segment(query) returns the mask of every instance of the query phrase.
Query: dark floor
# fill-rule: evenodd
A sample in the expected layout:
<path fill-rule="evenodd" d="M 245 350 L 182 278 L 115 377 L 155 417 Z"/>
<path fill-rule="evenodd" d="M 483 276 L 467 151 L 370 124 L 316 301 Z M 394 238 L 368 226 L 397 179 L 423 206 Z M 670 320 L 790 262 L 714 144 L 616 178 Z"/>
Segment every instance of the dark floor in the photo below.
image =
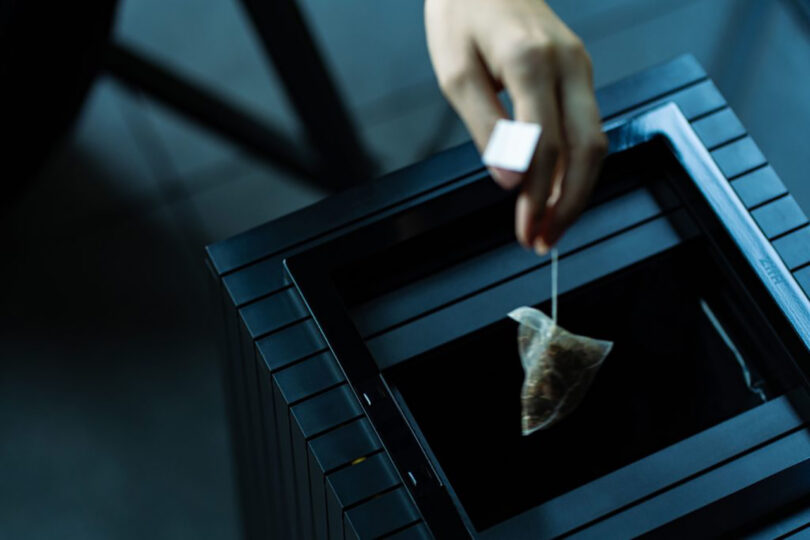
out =
<path fill-rule="evenodd" d="M 255 161 L 161 107 L 102 77 L 93 89 L 73 134 L 31 185 L 5 222 L 6 251 L 0 351 L 4 366 L 0 382 L 0 528 L 1 538 L 234 538 L 238 531 L 229 444 L 218 371 L 218 353 L 201 247 L 315 201 L 322 195 Z M 613 0 L 552 1 L 586 41 L 594 60 L 597 83 L 604 83 L 683 52 L 693 52 L 705 66 L 806 211 L 810 211 L 808 132 L 810 119 L 810 24 L 793 0 Z M 423 39 L 421 2 L 301 0 L 364 137 L 386 171 L 398 168 L 467 137 L 435 89 Z M 254 35 L 234 0 L 202 0 L 190 5 L 180 0 L 123 0 L 115 38 L 136 47 L 295 134 L 299 131 L 273 76 L 265 67 Z"/>

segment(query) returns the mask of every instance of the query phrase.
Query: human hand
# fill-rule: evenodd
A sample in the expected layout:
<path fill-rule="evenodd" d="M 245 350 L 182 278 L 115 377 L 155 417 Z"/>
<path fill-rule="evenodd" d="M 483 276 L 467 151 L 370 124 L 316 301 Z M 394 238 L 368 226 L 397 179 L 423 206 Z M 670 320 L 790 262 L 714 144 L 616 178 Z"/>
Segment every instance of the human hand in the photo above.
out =
<path fill-rule="evenodd" d="M 543 0 L 425 0 L 425 22 L 430 55 L 441 89 L 467 126 L 479 150 L 483 152 L 496 121 L 507 116 L 496 94 L 505 87 L 511 98 L 516 120 L 541 124 L 543 132 L 528 171 L 524 174 L 498 169 L 491 170 L 494 180 L 507 190 L 520 186 L 515 212 L 515 233 L 520 243 L 541 253 L 547 252 L 582 211 L 595 183 L 607 145 L 594 95 L 591 61 L 580 39 L 563 23 Z"/>

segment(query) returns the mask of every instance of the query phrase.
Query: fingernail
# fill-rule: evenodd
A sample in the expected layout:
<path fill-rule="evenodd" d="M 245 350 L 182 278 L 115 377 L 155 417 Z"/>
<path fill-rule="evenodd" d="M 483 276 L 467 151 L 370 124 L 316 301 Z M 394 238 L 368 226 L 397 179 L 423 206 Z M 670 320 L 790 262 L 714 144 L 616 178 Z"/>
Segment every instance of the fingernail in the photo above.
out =
<path fill-rule="evenodd" d="M 542 238 L 537 238 L 534 242 L 534 249 L 537 255 L 542 256 L 547 254 L 549 250 L 549 246 L 546 243 Z"/>
<path fill-rule="evenodd" d="M 522 182 L 523 174 L 518 172 L 492 167 L 491 172 L 497 183 L 505 189 L 510 190 L 518 186 Z"/>

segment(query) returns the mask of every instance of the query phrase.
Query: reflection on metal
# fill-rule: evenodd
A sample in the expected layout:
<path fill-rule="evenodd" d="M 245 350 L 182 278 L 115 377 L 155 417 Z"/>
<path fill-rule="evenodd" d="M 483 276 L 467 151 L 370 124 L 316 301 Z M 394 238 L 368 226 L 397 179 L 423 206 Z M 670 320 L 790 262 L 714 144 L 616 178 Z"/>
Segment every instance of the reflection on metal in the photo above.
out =
<path fill-rule="evenodd" d="M 708 319 L 720 336 L 735 358 L 741 369 L 744 381 L 749 390 L 758 396 L 763 403 L 768 400 L 764 392 L 757 383 L 753 383 L 750 371 L 747 364 L 735 344 L 704 299 L 700 299 L 700 304 L 703 311 Z"/>

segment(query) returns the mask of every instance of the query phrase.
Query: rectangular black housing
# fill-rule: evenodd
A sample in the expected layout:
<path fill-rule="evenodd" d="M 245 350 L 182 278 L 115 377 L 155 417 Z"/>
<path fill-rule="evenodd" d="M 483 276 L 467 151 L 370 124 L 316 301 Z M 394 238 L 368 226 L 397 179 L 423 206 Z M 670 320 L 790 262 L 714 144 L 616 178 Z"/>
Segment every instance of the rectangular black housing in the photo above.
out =
<path fill-rule="evenodd" d="M 228 341 L 225 368 L 248 537 L 539 538 L 570 534 L 580 537 L 702 535 L 799 531 L 808 521 L 807 474 L 807 300 L 809 247 L 805 241 L 807 220 L 703 70 L 691 57 L 682 57 L 600 90 L 598 96 L 612 150 L 590 206 L 560 242 L 560 323 L 572 331 L 614 340 L 616 345 L 582 407 L 553 430 L 525 440 L 516 434 L 516 394 L 521 376 L 514 349 L 515 326 L 504 314 L 522 303 L 548 310 L 549 261 L 519 249 L 512 239 L 510 196 L 495 188 L 469 144 L 208 248 L 210 266 L 222 295 Z M 678 408 L 666 405 L 682 395 Z"/>

